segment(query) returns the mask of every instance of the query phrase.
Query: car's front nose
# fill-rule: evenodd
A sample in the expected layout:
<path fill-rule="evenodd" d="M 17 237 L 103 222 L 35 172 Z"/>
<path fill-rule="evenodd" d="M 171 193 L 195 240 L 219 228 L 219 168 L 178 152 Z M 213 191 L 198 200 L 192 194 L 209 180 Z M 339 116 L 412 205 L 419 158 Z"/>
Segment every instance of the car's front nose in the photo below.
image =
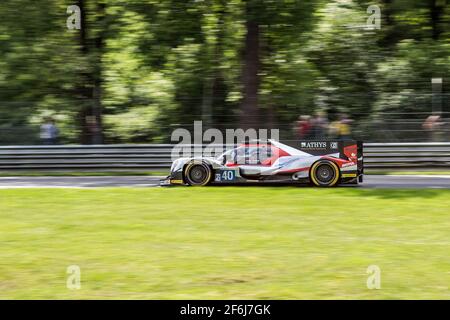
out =
<path fill-rule="evenodd" d="M 184 184 L 183 175 L 183 167 L 186 162 L 188 159 L 184 158 L 180 158 L 173 161 L 170 171 L 170 175 L 165 179 L 166 184 Z"/>
<path fill-rule="evenodd" d="M 171 185 L 176 184 L 184 184 L 183 175 L 182 170 L 177 170 L 179 171 L 173 172 L 171 171 L 170 175 L 160 181 L 160 185 L 163 186 Z"/>

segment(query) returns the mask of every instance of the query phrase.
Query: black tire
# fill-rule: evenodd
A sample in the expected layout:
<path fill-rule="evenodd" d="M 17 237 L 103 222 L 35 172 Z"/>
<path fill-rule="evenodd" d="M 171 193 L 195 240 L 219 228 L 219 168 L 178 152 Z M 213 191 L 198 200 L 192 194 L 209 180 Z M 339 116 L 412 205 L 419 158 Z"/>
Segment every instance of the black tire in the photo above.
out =
<path fill-rule="evenodd" d="M 339 168 L 336 163 L 328 160 L 320 160 L 312 165 L 310 172 L 311 182 L 315 185 L 321 187 L 330 187 L 334 186 L 338 183 L 340 176 L 340 172 Z"/>
<path fill-rule="evenodd" d="M 212 176 L 212 170 L 210 166 L 205 163 L 192 162 L 187 165 L 184 171 L 184 178 L 187 183 L 192 186 L 204 186 L 208 184 L 211 180 Z"/>

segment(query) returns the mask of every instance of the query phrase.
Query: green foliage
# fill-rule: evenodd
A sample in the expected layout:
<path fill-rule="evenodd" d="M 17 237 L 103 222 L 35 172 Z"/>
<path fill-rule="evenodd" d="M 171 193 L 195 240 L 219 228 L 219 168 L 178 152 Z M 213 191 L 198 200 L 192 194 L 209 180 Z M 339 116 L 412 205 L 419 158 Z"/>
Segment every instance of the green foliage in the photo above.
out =
<path fill-rule="evenodd" d="M 431 111 L 431 77 L 444 77 L 444 93 L 448 91 L 450 64 L 450 9 L 448 1 L 400 0 L 375 2 L 360 0 L 337 1 L 265 0 L 178 0 L 88 1 L 44 0 L 32 3 L 24 0 L 3 0 L 0 9 L 0 143 L 37 143 L 40 123 L 45 116 L 55 116 L 61 131 L 61 142 L 79 143 L 85 116 L 97 107 L 103 120 L 103 132 L 106 142 L 138 142 L 167 141 L 174 126 L 190 126 L 193 120 L 202 119 L 219 128 L 237 126 L 243 89 L 251 80 L 242 77 L 244 44 L 247 20 L 257 23 L 260 31 L 258 78 L 258 106 L 263 116 L 272 112 L 277 125 L 291 123 L 301 114 L 311 114 L 318 110 L 349 113 L 353 119 L 370 121 L 385 113 L 426 113 Z M 67 6 L 84 2 L 85 23 L 84 32 L 66 29 Z M 381 5 L 381 30 L 366 30 L 367 7 L 372 4 Z M 448 101 L 444 99 L 444 111 L 450 111 Z"/>

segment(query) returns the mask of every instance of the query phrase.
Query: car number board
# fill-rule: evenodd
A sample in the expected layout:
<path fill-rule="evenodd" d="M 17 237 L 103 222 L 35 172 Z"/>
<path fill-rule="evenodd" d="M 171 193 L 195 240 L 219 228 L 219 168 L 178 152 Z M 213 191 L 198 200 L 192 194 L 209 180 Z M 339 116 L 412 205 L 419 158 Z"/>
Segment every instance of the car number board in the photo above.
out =
<path fill-rule="evenodd" d="M 215 172 L 215 182 L 225 182 L 234 181 L 236 178 L 236 171 L 234 170 L 220 170 Z"/>

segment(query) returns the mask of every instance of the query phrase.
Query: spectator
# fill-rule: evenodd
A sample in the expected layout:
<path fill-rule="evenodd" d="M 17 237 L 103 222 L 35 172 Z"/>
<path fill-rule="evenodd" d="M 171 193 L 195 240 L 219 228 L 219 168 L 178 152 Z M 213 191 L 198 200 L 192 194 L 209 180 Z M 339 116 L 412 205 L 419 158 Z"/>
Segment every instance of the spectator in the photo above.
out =
<path fill-rule="evenodd" d="M 312 125 L 313 137 L 316 139 L 321 139 L 325 138 L 328 130 L 328 120 L 325 113 L 322 111 L 317 111 L 316 115 L 312 121 Z"/>
<path fill-rule="evenodd" d="M 335 120 L 330 123 L 328 133 L 329 138 L 333 139 L 337 139 L 339 138 L 339 134 L 340 122 L 339 120 Z"/>
<path fill-rule="evenodd" d="M 299 120 L 297 121 L 296 132 L 298 139 L 305 139 L 309 138 L 312 125 L 311 124 L 311 117 L 308 115 L 301 115 L 300 117 L 299 115 Z"/>
<path fill-rule="evenodd" d="M 350 126 L 352 122 L 352 120 L 348 118 L 348 116 L 344 114 L 343 114 L 339 116 L 341 117 L 340 118 L 338 126 L 338 138 L 341 139 L 350 139 L 351 137 L 351 128 Z"/>
<path fill-rule="evenodd" d="M 423 122 L 422 127 L 425 131 L 427 134 L 429 142 L 430 141 L 439 141 L 440 139 L 440 134 L 439 129 L 443 124 L 444 123 L 440 121 L 441 119 L 440 115 L 431 115 Z"/>
<path fill-rule="evenodd" d="M 59 131 L 57 127 L 56 126 L 54 119 L 53 119 L 49 117 L 45 119 L 45 123 L 42 124 L 40 128 L 40 136 L 41 140 L 44 145 L 55 145 L 57 142 Z"/>

